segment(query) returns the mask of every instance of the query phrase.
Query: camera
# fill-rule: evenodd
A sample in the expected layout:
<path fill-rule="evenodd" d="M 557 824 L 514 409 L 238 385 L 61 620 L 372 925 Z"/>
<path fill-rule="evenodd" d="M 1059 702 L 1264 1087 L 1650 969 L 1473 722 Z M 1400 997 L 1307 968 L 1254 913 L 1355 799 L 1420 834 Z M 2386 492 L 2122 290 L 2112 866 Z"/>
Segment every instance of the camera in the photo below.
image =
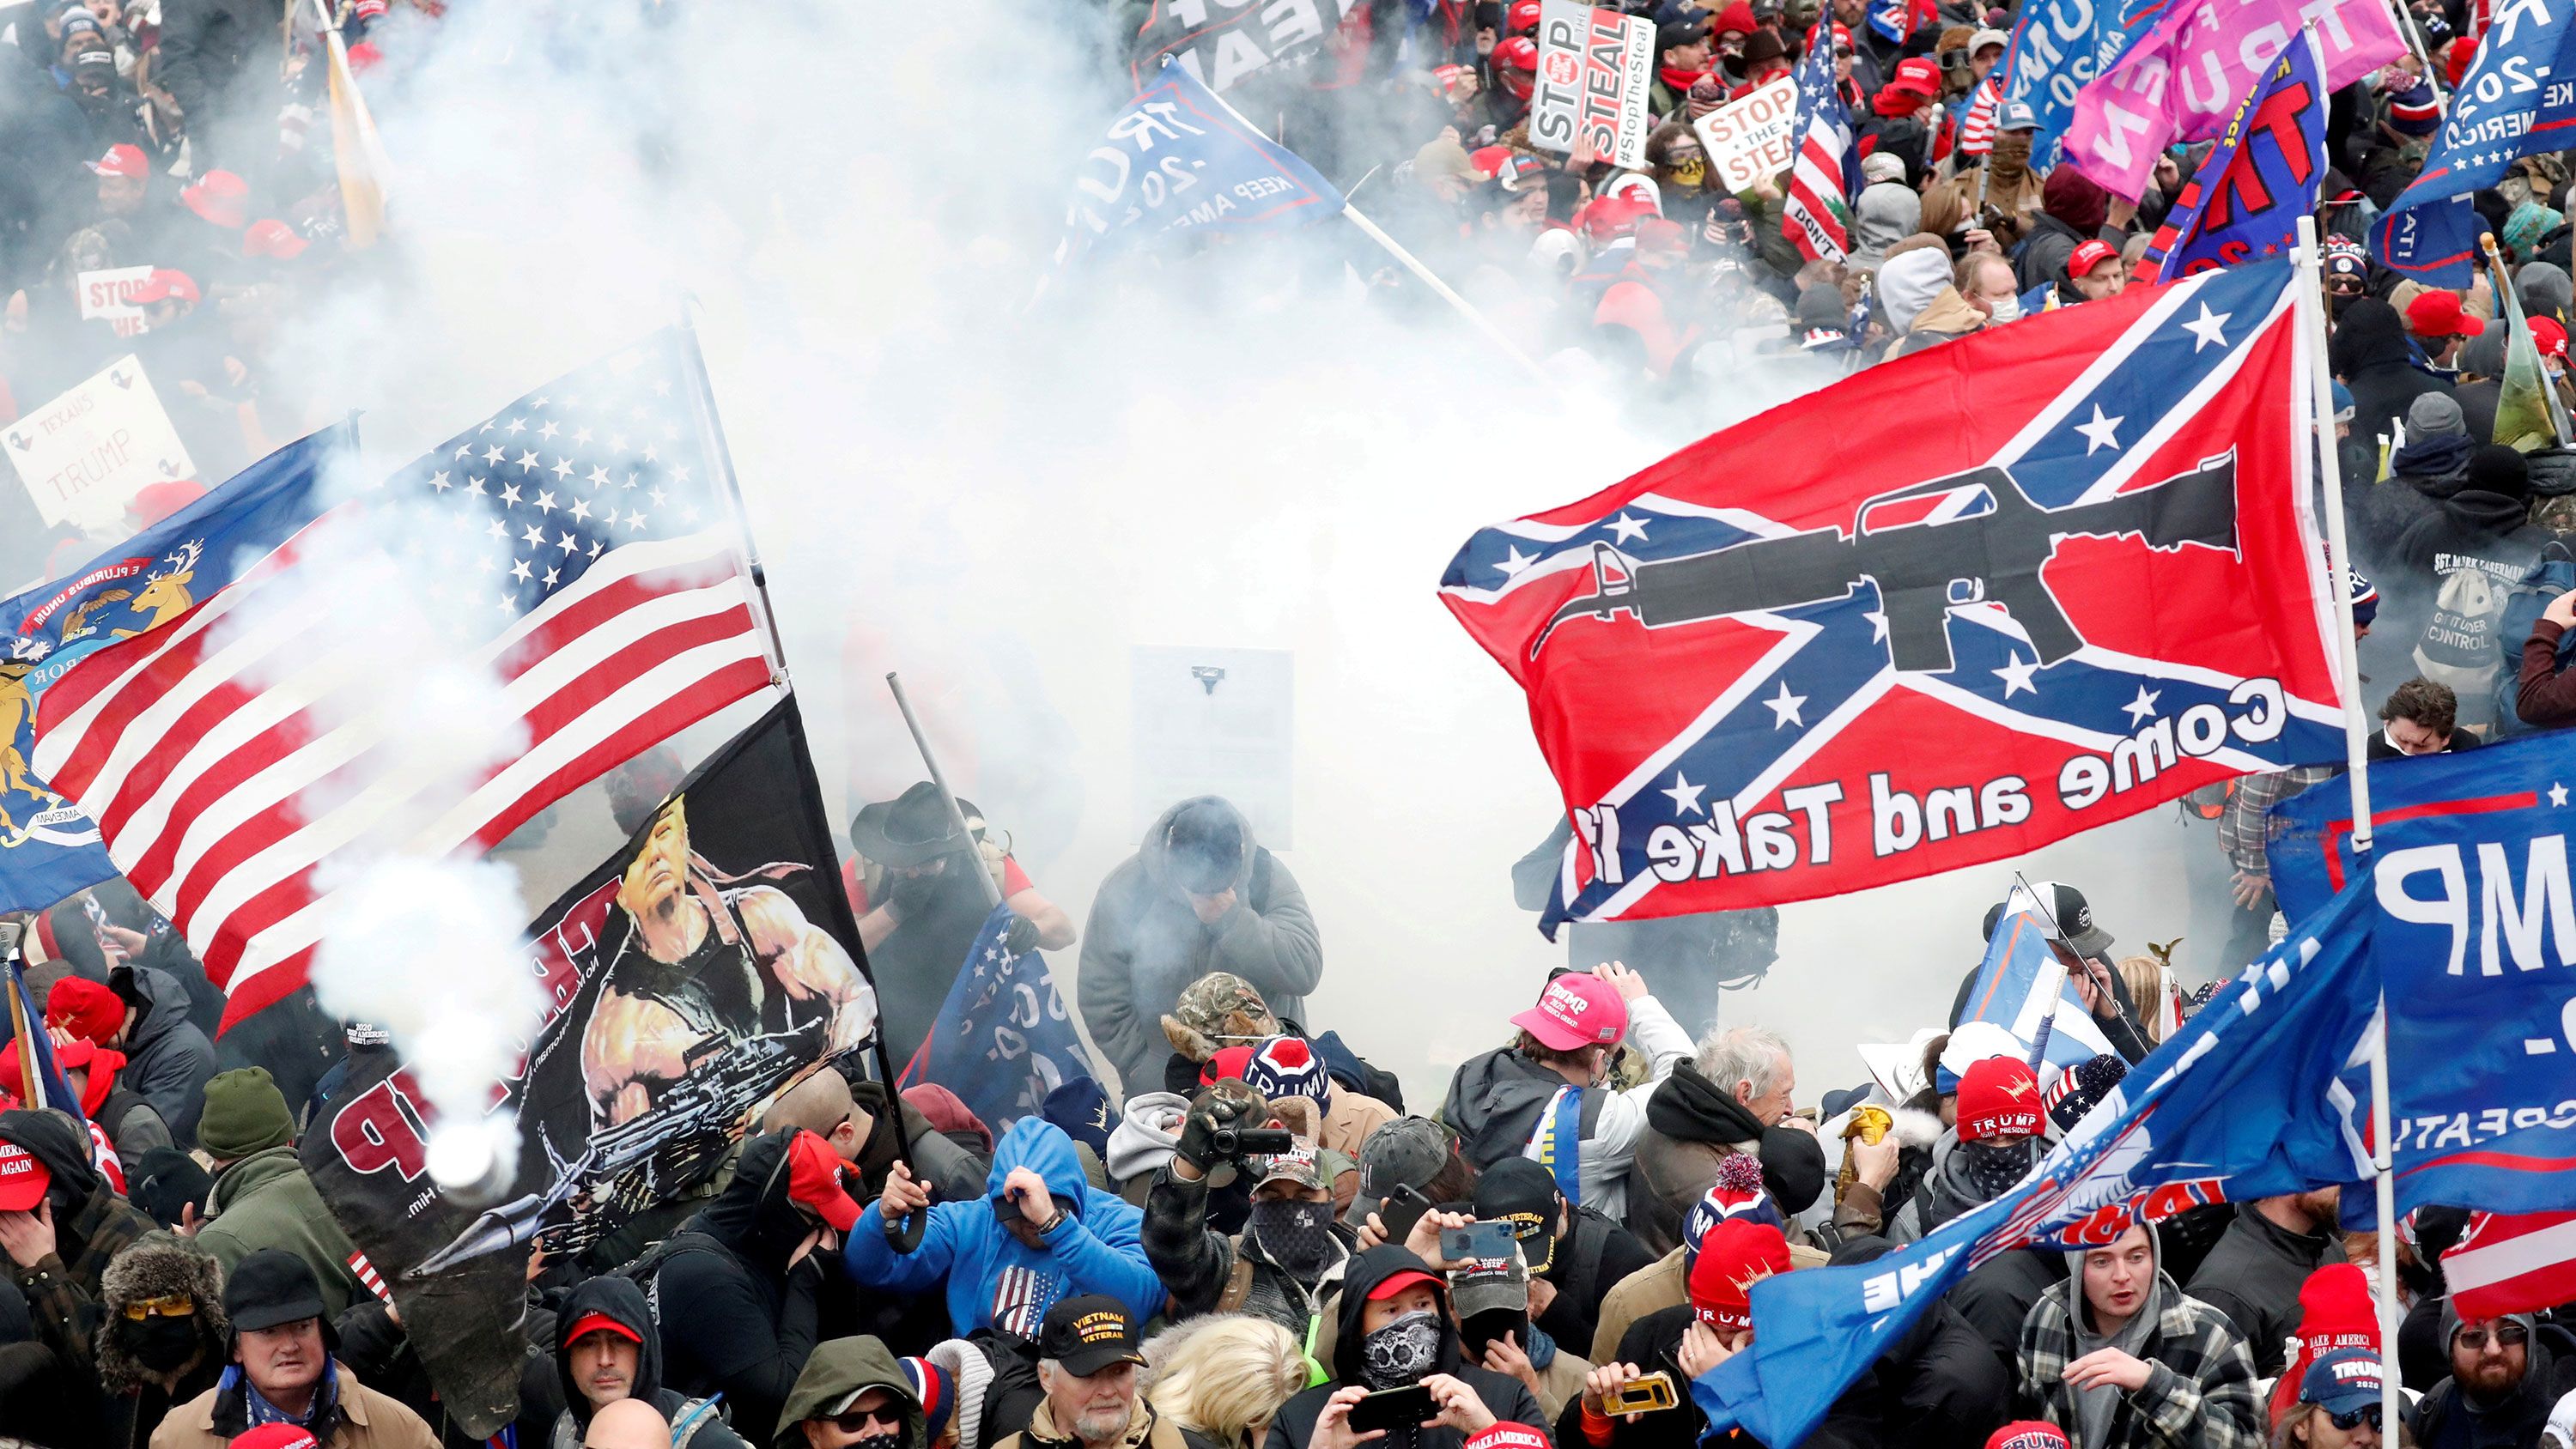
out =
<path fill-rule="evenodd" d="M 1286 1129 L 1219 1127 L 1210 1133 L 1210 1149 L 1219 1157 L 1238 1160 L 1248 1156 L 1272 1155 L 1289 1151 L 1296 1145 L 1294 1135 Z"/>

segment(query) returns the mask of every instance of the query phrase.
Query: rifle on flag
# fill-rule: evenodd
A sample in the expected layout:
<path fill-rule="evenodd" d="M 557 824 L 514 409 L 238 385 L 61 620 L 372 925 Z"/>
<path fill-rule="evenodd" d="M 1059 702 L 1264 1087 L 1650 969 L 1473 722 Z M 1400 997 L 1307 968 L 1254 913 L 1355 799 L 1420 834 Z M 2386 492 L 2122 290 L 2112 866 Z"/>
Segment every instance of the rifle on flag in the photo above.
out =
<path fill-rule="evenodd" d="M 2235 774 L 2336 757 L 2340 704 L 2302 471 L 2309 442 L 2293 432 L 2299 341 L 2291 265 L 2274 260 L 2048 314 L 1876 367 L 1702 440 L 1586 500 L 1479 531 L 1457 552 L 1440 584 L 1451 613 L 1528 695 L 1532 728 L 1557 780 L 1573 831 L 1541 928 L 1806 900 L 2008 856 Z M 1988 404 L 1928 421 L 1905 399 L 1973 385 Z M 1928 737 L 1960 742 L 1936 754 L 1899 746 Z"/>
<path fill-rule="evenodd" d="M 2153 283 L 2266 256 L 2285 255 L 2295 245 L 2297 220 L 2316 211 L 2325 170 L 2328 106 L 2322 59 L 2313 28 L 2304 28 L 2237 107 L 2215 147 L 2191 177 L 2139 263 L 2135 280 Z"/>

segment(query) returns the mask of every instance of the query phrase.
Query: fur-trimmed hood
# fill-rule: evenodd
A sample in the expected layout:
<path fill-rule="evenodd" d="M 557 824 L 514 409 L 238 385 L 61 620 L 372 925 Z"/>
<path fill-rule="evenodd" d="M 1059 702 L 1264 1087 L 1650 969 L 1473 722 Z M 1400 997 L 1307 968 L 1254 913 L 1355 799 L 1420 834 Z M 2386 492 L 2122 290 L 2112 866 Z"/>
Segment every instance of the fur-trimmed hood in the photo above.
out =
<path fill-rule="evenodd" d="M 119 1395 L 135 1392 L 146 1384 L 144 1368 L 134 1359 L 121 1330 L 127 1322 L 122 1311 L 126 1303 L 181 1293 L 189 1294 L 196 1306 L 195 1318 L 206 1357 L 201 1362 L 222 1363 L 227 1357 L 230 1325 L 221 1302 L 221 1272 L 216 1258 L 169 1232 L 154 1232 L 143 1237 L 113 1259 L 102 1275 L 100 1293 L 104 1317 L 95 1339 L 95 1357 L 100 1380 L 109 1393 Z"/>

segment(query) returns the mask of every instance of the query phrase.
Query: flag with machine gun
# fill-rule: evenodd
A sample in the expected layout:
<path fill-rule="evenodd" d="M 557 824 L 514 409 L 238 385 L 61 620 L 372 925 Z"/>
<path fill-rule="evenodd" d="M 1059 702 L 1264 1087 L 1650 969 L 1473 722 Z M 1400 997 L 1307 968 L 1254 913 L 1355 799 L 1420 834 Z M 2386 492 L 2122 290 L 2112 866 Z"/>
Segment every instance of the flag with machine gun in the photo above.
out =
<path fill-rule="evenodd" d="M 531 966 L 543 982 L 548 1012 L 516 1078 L 496 1085 L 493 1111 L 515 1114 L 521 1145 L 513 1179 L 464 1194 L 443 1190 L 425 1176 L 437 1118 L 409 1073 L 387 1053 L 334 1094 L 301 1151 L 323 1199 L 382 1274 L 449 1412 L 479 1436 L 516 1413 L 519 1353 L 514 1334 L 529 1243 L 613 1267 L 622 1239 L 667 1236 L 677 1199 L 709 1178 L 783 1088 L 877 1043 L 877 1000 L 839 873 L 800 718 L 793 698 L 783 700 L 694 771 L 623 848 L 549 907 L 529 928 Z M 869 1059 L 889 1081 L 880 1047 Z"/>
<path fill-rule="evenodd" d="M 1713 435 L 1585 501 L 1481 530 L 1458 552 L 1441 583 L 1445 603 L 1528 695 L 1531 718 L 1574 828 L 1543 924 L 1665 916 L 1823 897 L 2016 854 L 2232 775 L 2342 757 L 2319 549 L 2307 506 L 2293 267 L 2271 260 L 2049 314 L 1893 361 Z"/>

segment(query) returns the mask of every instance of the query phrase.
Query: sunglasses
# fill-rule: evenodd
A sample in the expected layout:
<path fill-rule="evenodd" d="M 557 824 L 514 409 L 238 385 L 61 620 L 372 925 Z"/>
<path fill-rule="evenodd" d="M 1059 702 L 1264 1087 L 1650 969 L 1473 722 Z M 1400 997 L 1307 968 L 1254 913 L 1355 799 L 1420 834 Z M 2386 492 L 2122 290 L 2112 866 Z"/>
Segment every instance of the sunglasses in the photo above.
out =
<path fill-rule="evenodd" d="M 2373 1403 L 2346 1413 L 2327 1413 L 2328 1420 L 2340 1431 L 2351 1432 L 2366 1423 L 2375 1430 L 2379 1428 L 2381 1420 L 2381 1405 Z"/>
<path fill-rule="evenodd" d="M 841 1433 L 856 1435 L 863 1434 L 873 1425 L 881 1425 L 888 1429 L 901 1431 L 904 1425 L 904 1414 L 892 1404 L 875 1409 L 854 1409 L 836 1416 L 832 1422 Z"/>
<path fill-rule="evenodd" d="M 2502 1349 L 2526 1344 L 2529 1332 L 2520 1325 L 2501 1325 L 2492 1331 L 2481 1328 L 2473 1328 L 2460 1331 L 2455 1337 L 2455 1344 L 2480 1351 L 2489 1345 L 2491 1336 L 2494 1344 Z"/>
<path fill-rule="evenodd" d="M 123 1314 L 129 1321 L 140 1322 L 154 1316 L 169 1318 L 192 1316 L 195 1311 L 192 1296 L 181 1293 L 130 1301 L 123 1308 Z"/>
<path fill-rule="evenodd" d="M 2337 278 L 2329 282 L 2329 290 L 2338 295 L 2359 295 L 2363 290 L 2363 284 L 2355 280 Z"/>

